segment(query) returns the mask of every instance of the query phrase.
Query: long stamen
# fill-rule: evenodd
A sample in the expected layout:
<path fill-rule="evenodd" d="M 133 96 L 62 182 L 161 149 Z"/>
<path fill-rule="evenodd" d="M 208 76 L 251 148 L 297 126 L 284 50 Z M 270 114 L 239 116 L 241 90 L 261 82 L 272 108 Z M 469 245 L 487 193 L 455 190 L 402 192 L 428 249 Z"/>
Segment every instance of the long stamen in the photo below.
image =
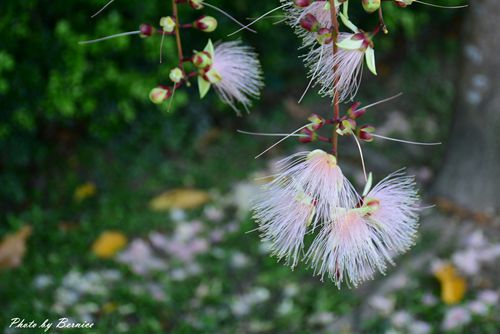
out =
<path fill-rule="evenodd" d="M 255 20 L 236 31 L 228 35 L 229 36 L 231 36 L 245 29 L 259 21 L 263 18 L 272 13 L 283 8 L 287 7 L 291 5 L 290 3 L 286 3 L 269 11 L 259 17 Z"/>
<path fill-rule="evenodd" d="M 413 0 L 413 2 L 419 3 L 425 5 L 438 8 L 449 9 L 459 9 L 468 7 L 469 5 L 450 6 L 444 6 L 430 3 L 418 0 Z M 401 0 L 397 0 L 398 2 L 402 2 Z"/>
<path fill-rule="evenodd" d="M 84 41 L 80 41 L 79 44 L 89 44 L 96 43 L 102 41 L 116 38 L 126 36 L 133 35 L 137 35 L 141 33 L 141 32 L 139 29 L 138 31 L 134 31 L 126 32 L 108 36 L 93 40 Z"/>
<path fill-rule="evenodd" d="M 284 133 L 266 133 L 252 132 L 241 130 L 237 130 L 238 133 L 250 135 L 261 136 L 280 137 L 284 137 L 288 136 L 292 137 L 308 137 L 307 135 L 299 134 L 292 134 L 292 135 Z"/>
<path fill-rule="evenodd" d="M 367 109 L 378 105 L 395 99 L 403 95 L 403 93 L 402 92 L 393 96 L 376 102 L 369 105 L 365 107 L 359 107 L 359 109 Z"/>
<path fill-rule="evenodd" d="M 399 139 L 388 137 L 372 133 L 371 132 L 371 136 L 376 137 L 382 139 L 398 142 L 403 143 L 415 145 L 428 146 L 435 146 L 443 144 L 440 142 L 430 143 L 418 142 L 410 141 Z"/>
<path fill-rule="evenodd" d="M 103 11 L 110 5 L 114 2 L 114 0 L 110 0 L 107 4 L 103 6 L 100 10 L 91 16 L 91 18 L 93 18 L 100 14 Z"/>
<path fill-rule="evenodd" d="M 311 123 L 310 123 L 303 126 L 289 134 L 274 144 L 258 155 L 254 158 L 256 159 L 260 157 L 264 154 L 284 141 L 303 129 L 313 124 Z"/>
<path fill-rule="evenodd" d="M 365 163 L 364 157 L 361 145 L 359 141 L 356 136 L 356 135 L 353 134 L 352 136 L 357 144 L 360 155 L 362 165 L 365 181 L 366 182 L 368 182 L 368 180 Z"/>
<path fill-rule="evenodd" d="M 159 61 L 161 65 L 162 63 L 163 54 L 163 50 L 164 40 L 165 34 L 162 34 L 162 36 L 160 44 L 160 59 Z"/>
<path fill-rule="evenodd" d="M 242 27 L 251 32 L 256 33 L 257 33 L 256 31 L 250 28 L 245 27 L 245 25 L 232 16 L 230 14 L 219 8 L 206 2 L 202 2 L 202 4 L 219 12 L 224 15 L 237 24 L 241 27 Z"/>
<path fill-rule="evenodd" d="M 173 86 L 173 91 L 171 96 L 170 97 L 170 101 L 167 109 L 167 113 L 169 113 L 171 109 L 173 103 L 173 99 L 176 91 L 176 85 Z"/>
<path fill-rule="evenodd" d="M 309 90 L 312 84 L 316 78 L 316 76 L 320 68 L 320 66 L 322 62 L 323 55 L 323 51 L 321 51 L 320 54 L 319 60 L 316 68 L 312 76 L 310 81 L 309 81 L 308 85 L 302 95 L 298 102 L 298 104 L 300 104 Z"/>

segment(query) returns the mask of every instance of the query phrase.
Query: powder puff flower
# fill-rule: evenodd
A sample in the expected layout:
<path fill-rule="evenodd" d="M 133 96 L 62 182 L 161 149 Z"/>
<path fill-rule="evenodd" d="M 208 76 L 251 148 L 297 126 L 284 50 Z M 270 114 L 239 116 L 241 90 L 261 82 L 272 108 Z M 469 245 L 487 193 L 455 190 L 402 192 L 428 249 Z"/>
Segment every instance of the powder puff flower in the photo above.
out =
<path fill-rule="evenodd" d="M 322 279 L 326 273 L 339 288 L 344 280 L 356 287 L 361 282 L 372 278 L 375 271 L 385 272 L 386 266 L 385 262 L 390 259 L 387 249 L 379 233 L 364 216 L 360 210 L 352 209 L 344 213 L 337 214 L 330 222 L 323 227 L 308 251 L 307 257 L 315 271 L 315 274 L 320 275 Z"/>
<path fill-rule="evenodd" d="M 313 46 L 316 42 L 316 33 L 308 31 L 301 26 L 301 22 L 306 16 L 311 15 L 316 19 L 320 27 L 324 27 L 327 28 L 332 26 L 330 6 L 330 2 L 327 0 L 318 0 L 307 4 L 307 2 L 302 5 L 298 5 L 286 7 L 285 12 L 287 23 L 294 29 L 296 34 L 303 40 L 303 47 Z M 337 11 L 339 11 L 340 3 L 335 0 Z M 291 2 L 288 0 L 281 0 L 281 2 Z"/>
<path fill-rule="evenodd" d="M 319 91 L 320 95 L 333 97 L 336 92 L 340 102 L 351 99 L 355 96 L 359 87 L 360 83 L 363 66 L 363 59 L 366 59 L 367 66 L 372 73 L 376 75 L 375 58 L 374 54 L 373 43 L 368 35 L 363 32 L 358 32 L 354 33 L 340 33 L 337 52 L 334 55 L 331 44 L 324 44 L 312 50 L 304 56 L 304 61 L 309 71 L 309 76 L 321 87 Z"/>
<path fill-rule="evenodd" d="M 201 71 L 201 75 L 197 78 L 202 99 L 208 91 L 212 84 L 222 101 L 229 105 L 238 113 L 240 113 L 236 105 L 239 103 L 247 110 L 251 103 L 250 99 L 259 97 L 261 88 L 263 87 L 261 67 L 256 53 L 254 53 L 250 47 L 244 46 L 238 41 L 226 42 L 216 45 L 215 50 L 210 40 L 204 51 L 210 58 L 206 61 L 201 54 L 201 63 L 204 68 Z M 196 58 L 194 62 L 196 66 Z"/>
<path fill-rule="evenodd" d="M 353 205 L 357 202 L 357 194 L 338 166 L 335 157 L 321 150 L 316 150 L 311 152 L 303 152 L 296 154 L 277 163 L 278 175 L 272 182 L 264 186 L 261 195 L 254 205 L 254 217 L 258 223 L 264 240 L 269 240 L 272 244 L 272 249 L 277 258 L 285 258 L 293 268 L 297 263 L 303 246 L 303 239 L 308 230 L 313 230 L 319 221 L 327 221 L 332 213 Z"/>
<path fill-rule="evenodd" d="M 363 203 L 371 208 L 368 218 L 373 225 L 377 227 L 385 243 L 390 250 L 398 254 L 407 251 L 414 243 L 415 238 L 418 225 L 418 209 L 417 205 L 419 198 L 415 186 L 415 182 L 413 177 L 406 176 L 401 172 L 395 172 L 384 179 L 371 190 L 366 196 Z"/>
<path fill-rule="evenodd" d="M 367 194 L 362 201 L 344 212 L 338 211 L 323 228 L 309 250 L 307 256 L 316 273 L 322 277 L 326 274 L 340 287 L 341 283 L 345 280 L 355 286 L 367 279 L 371 279 L 376 270 L 384 273 L 386 266 L 386 262 L 393 264 L 392 255 L 404 252 L 413 244 L 418 219 L 416 204 L 418 197 L 414 188 L 414 179 L 397 172 L 388 176 L 370 191 L 366 190 Z"/>

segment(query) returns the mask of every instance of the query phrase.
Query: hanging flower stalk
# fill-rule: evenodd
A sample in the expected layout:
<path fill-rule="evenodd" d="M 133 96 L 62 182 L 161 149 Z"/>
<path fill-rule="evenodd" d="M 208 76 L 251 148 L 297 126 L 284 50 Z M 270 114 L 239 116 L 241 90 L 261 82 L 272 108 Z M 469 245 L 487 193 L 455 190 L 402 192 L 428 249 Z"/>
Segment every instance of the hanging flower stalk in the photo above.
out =
<path fill-rule="evenodd" d="M 154 104 L 160 104 L 172 99 L 177 89 L 191 86 L 191 80 L 196 78 L 200 97 L 204 98 L 212 86 L 218 94 L 222 101 L 227 104 L 239 114 L 241 106 L 248 112 L 251 104 L 251 100 L 259 97 L 263 85 L 261 69 L 257 54 L 249 47 L 242 45 L 240 41 L 220 43 L 214 46 L 209 38 L 203 51 L 194 51 L 190 56 L 186 57 L 183 49 L 182 36 L 184 31 L 193 29 L 208 33 L 214 32 L 218 26 L 218 20 L 212 16 L 200 15 L 195 21 L 188 23 L 182 23 L 179 14 L 178 5 L 186 5 L 193 10 L 197 11 L 208 7 L 228 17 L 246 30 L 254 31 L 246 27 L 223 10 L 202 0 L 172 0 L 172 14 L 161 18 L 158 27 L 148 24 L 141 24 L 139 30 L 122 33 L 94 40 L 81 42 L 81 44 L 88 44 L 114 38 L 132 35 L 138 35 L 144 38 L 156 36 L 161 36 L 160 51 L 160 64 L 163 58 L 162 49 L 164 38 L 170 36 L 175 38 L 177 53 L 177 66 L 171 69 L 169 75 L 169 83 L 163 83 L 158 85 L 150 91 L 149 98 Z M 114 1 L 110 1 L 92 17 L 94 17 L 100 13 Z"/>
<path fill-rule="evenodd" d="M 421 145 L 437 145 L 441 143 L 420 143 L 386 137 L 378 134 L 375 127 L 361 122 L 368 109 L 392 98 L 366 106 L 354 101 L 341 115 L 341 103 L 353 99 L 359 89 L 364 63 L 372 74 L 377 75 L 374 50 L 374 40 L 380 31 L 387 33 L 380 0 L 362 0 L 361 4 L 367 13 L 378 13 L 379 23 L 372 32 L 365 32 L 350 21 L 348 13 L 349 0 L 281 0 L 288 24 L 295 30 L 307 52 L 304 56 L 305 65 L 309 69 L 310 85 L 320 85 L 319 93 L 332 99 L 332 116 L 324 118 L 315 114 L 309 116 L 307 124 L 281 140 L 295 136 L 303 143 L 323 142 L 330 146 L 329 152 L 317 149 L 296 154 L 279 162 L 276 167 L 278 172 L 270 183 L 266 184 L 254 206 L 254 217 L 258 223 L 262 238 L 270 243 L 274 256 L 295 268 L 301 260 L 305 261 L 322 280 L 327 275 L 339 288 L 344 284 L 355 286 L 368 279 L 372 279 L 377 272 L 384 273 L 387 269 L 388 264 L 393 265 L 395 257 L 407 251 L 415 242 L 419 217 L 419 198 L 414 179 L 401 171 L 391 174 L 373 187 L 373 177 L 371 173 L 367 173 L 361 144 L 381 139 Z M 341 170 L 338 147 L 340 138 L 353 138 L 359 150 L 366 183 L 362 193 L 358 193 Z M 405 7 L 417 1 L 395 0 L 394 5 Z M 340 20 L 350 32 L 340 32 Z M 308 234 L 315 235 L 310 245 L 305 240 Z M 325 129 L 330 129 L 330 137 L 320 134 Z"/>

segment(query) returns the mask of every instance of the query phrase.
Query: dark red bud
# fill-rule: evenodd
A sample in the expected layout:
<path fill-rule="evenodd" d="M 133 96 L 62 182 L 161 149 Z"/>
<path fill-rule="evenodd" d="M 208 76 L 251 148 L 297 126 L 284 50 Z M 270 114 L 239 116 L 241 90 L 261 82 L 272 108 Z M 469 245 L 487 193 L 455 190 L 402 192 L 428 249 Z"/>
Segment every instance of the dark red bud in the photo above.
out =
<path fill-rule="evenodd" d="M 320 28 L 317 34 L 317 41 L 321 44 L 323 45 L 332 43 L 333 39 L 332 33 L 331 33 L 330 29 L 324 28 Z"/>
<path fill-rule="evenodd" d="M 300 21 L 300 23 L 301 27 L 310 32 L 317 32 L 320 28 L 320 24 L 319 22 L 313 14 L 307 13 Z"/>
<path fill-rule="evenodd" d="M 320 116 L 316 114 L 312 114 L 308 119 L 309 122 L 312 123 L 308 128 L 312 129 L 313 130 L 317 130 L 324 126 L 324 125 L 326 122 L 326 120 Z"/>
<path fill-rule="evenodd" d="M 140 28 L 140 36 L 143 37 L 149 37 L 153 35 L 155 31 L 155 28 L 152 26 L 148 24 L 141 24 L 139 30 Z"/>
<path fill-rule="evenodd" d="M 373 141 L 374 137 L 370 134 L 373 133 L 375 130 L 375 128 L 371 126 L 367 125 L 365 125 L 360 128 L 359 129 L 358 134 L 358 138 L 366 142 L 370 142 Z"/>
<path fill-rule="evenodd" d="M 301 134 L 306 135 L 306 136 L 298 138 L 301 143 L 310 143 L 317 140 L 318 139 L 318 135 L 313 131 L 309 130 L 311 129 L 306 128 L 301 131 Z"/>
<path fill-rule="evenodd" d="M 296 6 L 302 8 L 308 7 L 313 1 L 314 0 L 294 0 L 295 7 Z"/>
<path fill-rule="evenodd" d="M 366 113 L 366 110 L 364 109 L 359 109 L 361 110 L 356 109 L 362 104 L 359 102 L 355 102 L 348 110 L 347 112 L 350 118 L 352 119 L 356 119 L 362 116 Z"/>

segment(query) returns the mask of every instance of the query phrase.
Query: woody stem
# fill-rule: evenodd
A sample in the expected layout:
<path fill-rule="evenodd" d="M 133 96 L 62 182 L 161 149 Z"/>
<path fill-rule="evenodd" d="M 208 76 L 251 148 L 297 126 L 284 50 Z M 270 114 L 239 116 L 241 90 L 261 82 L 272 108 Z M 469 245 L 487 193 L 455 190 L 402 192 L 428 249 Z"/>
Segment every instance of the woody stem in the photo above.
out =
<path fill-rule="evenodd" d="M 337 43 L 339 35 L 339 23 L 337 17 L 337 10 L 335 4 L 335 0 L 330 0 L 330 5 L 332 25 L 333 55 L 334 57 L 338 51 Z M 336 77 L 337 70 L 337 66 L 336 64 L 332 70 L 333 70 L 335 74 L 335 78 L 333 86 L 333 119 L 339 119 L 340 112 L 339 107 L 339 92 L 335 88 L 338 81 L 338 77 Z M 338 157 L 338 142 L 337 125 L 335 125 L 333 130 L 332 143 L 332 152 L 334 156 Z"/>
<path fill-rule="evenodd" d="M 178 8 L 176 0 L 172 0 L 172 6 L 173 14 L 175 21 L 175 31 L 176 41 L 178 53 L 179 63 L 179 67 L 183 70 L 184 70 L 183 61 L 184 57 L 182 48 L 182 44 L 181 40 L 180 31 L 178 12 Z"/>

